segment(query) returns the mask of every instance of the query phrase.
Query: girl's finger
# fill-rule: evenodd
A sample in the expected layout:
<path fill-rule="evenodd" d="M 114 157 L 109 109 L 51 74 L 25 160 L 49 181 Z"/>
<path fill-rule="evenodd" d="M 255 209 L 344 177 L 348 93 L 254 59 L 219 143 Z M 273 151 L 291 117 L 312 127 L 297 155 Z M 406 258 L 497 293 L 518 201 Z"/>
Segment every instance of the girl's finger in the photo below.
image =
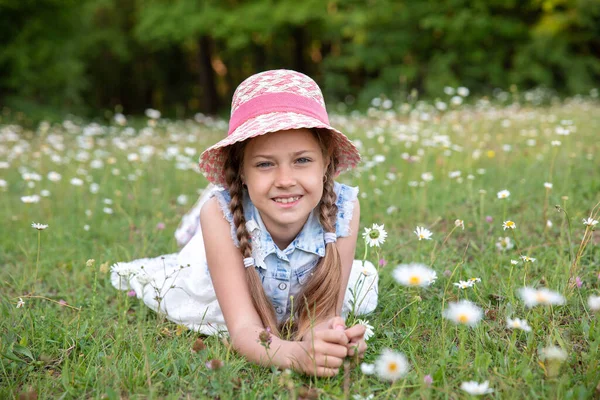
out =
<path fill-rule="evenodd" d="M 345 331 L 341 330 L 327 329 L 328 330 L 318 331 L 315 335 L 315 339 L 318 338 L 324 341 L 329 343 L 333 343 L 345 346 L 349 343 L 349 339 L 346 334 Z"/>
<path fill-rule="evenodd" d="M 352 341 L 353 338 L 361 338 L 363 337 L 366 330 L 366 327 L 363 325 L 355 325 L 345 330 L 346 336 Z"/>

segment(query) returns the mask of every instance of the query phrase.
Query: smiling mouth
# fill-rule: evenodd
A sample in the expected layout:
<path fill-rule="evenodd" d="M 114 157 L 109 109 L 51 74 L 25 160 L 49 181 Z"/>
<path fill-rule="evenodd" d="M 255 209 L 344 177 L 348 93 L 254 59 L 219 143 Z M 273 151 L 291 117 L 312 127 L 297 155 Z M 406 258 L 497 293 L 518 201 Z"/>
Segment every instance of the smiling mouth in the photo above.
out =
<path fill-rule="evenodd" d="M 277 198 L 273 198 L 272 200 L 278 203 L 285 204 L 292 203 L 297 201 L 303 196 L 293 196 L 295 197 L 290 197 L 282 198 L 284 197 Z"/>

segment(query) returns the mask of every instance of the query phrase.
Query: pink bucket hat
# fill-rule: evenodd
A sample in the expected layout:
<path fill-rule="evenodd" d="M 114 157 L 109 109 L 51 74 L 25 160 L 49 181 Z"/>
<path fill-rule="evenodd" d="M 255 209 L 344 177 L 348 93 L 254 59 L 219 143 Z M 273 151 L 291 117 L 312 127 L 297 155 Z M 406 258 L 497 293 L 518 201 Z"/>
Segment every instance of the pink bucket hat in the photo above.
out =
<path fill-rule="evenodd" d="M 304 128 L 323 128 L 330 132 L 333 139 L 332 143 L 338 160 L 336 174 L 353 167 L 360 161 L 360 155 L 356 147 L 344 134 L 330 126 L 322 93 L 316 82 L 304 74 L 290 70 L 272 70 L 252 75 L 240 84 L 233 95 L 231 115 L 229 125 L 228 136 L 203 152 L 200 157 L 199 166 L 201 171 L 210 182 L 226 187 L 224 167 L 227 155 L 227 146 L 258 136 L 277 131 Z"/>

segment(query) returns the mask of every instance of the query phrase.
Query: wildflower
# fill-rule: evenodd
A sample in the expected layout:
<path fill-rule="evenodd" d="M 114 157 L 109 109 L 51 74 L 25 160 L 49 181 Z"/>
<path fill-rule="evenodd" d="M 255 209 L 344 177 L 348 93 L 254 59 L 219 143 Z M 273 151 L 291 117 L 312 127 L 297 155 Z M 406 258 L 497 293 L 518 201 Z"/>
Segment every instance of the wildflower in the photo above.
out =
<path fill-rule="evenodd" d="M 451 302 L 448 307 L 443 313 L 444 317 L 458 324 L 474 326 L 482 319 L 483 313 L 481 309 L 473 303 L 467 300 L 462 300 L 458 302 Z"/>
<path fill-rule="evenodd" d="M 429 182 L 433 180 L 433 174 L 430 172 L 425 172 L 421 174 L 422 181 Z"/>
<path fill-rule="evenodd" d="M 127 293 L 127 296 L 130 297 L 135 297 L 136 295 L 136 294 L 135 290 L 131 289 L 133 290 L 129 290 Z"/>
<path fill-rule="evenodd" d="M 521 319 L 517 318 L 513 319 L 507 318 L 507 327 L 510 329 L 520 329 L 526 332 L 528 332 L 532 330 L 532 328 L 530 327 L 525 319 Z"/>
<path fill-rule="evenodd" d="M 553 147 L 557 147 L 561 145 L 561 141 L 557 140 L 553 140 L 552 142 L 551 140 L 551 144 Z"/>
<path fill-rule="evenodd" d="M 511 258 L 511 265 L 516 265 L 520 262 L 517 260 L 512 260 Z"/>
<path fill-rule="evenodd" d="M 64 307 L 65 306 L 69 304 L 63 299 L 61 299 L 58 301 L 59 305 L 60 305 Z"/>
<path fill-rule="evenodd" d="M 405 356 L 401 353 L 393 351 L 389 349 L 384 349 L 382 353 L 375 362 L 375 371 L 380 379 L 394 381 L 404 376 L 409 370 L 409 365 Z"/>
<path fill-rule="evenodd" d="M 363 237 L 366 243 L 371 247 L 380 247 L 380 245 L 384 243 L 387 236 L 387 233 L 384 228 L 384 224 L 380 225 L 374 223 L 371 228 L 364 228 Z"/>
<path fill-rule="evenodd" d="M 111 266 L 111 271 L 122 277 L 127 277 L 127 278 L 133 275 L 137 275 L 138 271 L 135 267 L 131 266 L 126 263 L 122 264 L 118 263 Z"/>
<path fill-rule="evenodd" d="M 540 358 L 544 363 L 544 371 L 547 377 L 556 377 L 559 373 L 561 367 L 564 362 L 568 356 L 567 352 L 561 348 L 556 346 L 551 346 L 541 349 L 540 354 Z"/>
<path fill-rule="evenodd" d="M 44 230 L 49 227 L 48 226 L 47 224 L 36 223 L 32 223 L 31 226 L 31 227 L 41 231 L 42 230 Z"/>
<path fill-rule="evenodd" d="M 380 267 L 385 267 L 383 266 L 387 265 L 387 261 L 383 258 L 381 258 L 378 262 L 378 263 Z"/>
<path fill-rule="evenodd" d="M 466 97 L 469 95 L 470 91 L 468 88 L 464 87 L 458 87 L 457 90 L 457 94 L 462 97 Z"/>
<path fill-rule="evenodd" d="M 361 363 L 360 368 L 361 368 L 361 372 L 366 375 L 371 375 L 375 373 L 375 365 L 373 364 Z"/>
<path fill-rule="evenodd" d="M 58 173 L 54 171 L 52 171 L 47 174 L 47 178 L 51 181 L 53 182 L 57 182 L 61 180 L 62 176 Z"/>
<path fill-rule="evenodd" d="M 432 232 L 425 228 L 417 226 L 415 231 L 414 232 L 417 236 L 419 241 L 423 239 L 430 240 L 432 235 Z"/>
<path fill-rule="evenodd" d="M 455 227 L 461 227 L 464 231 L 464 221 L 459 219 L 456 219 L 454 223 Z"/>
<path fill-rule="evenodd" d="M 394 279 L 399 283 L 405 286 L 413 286 L 426 287 L 434 283 L 437 278 L 437 273 L 423 264 L 415 263 L 409 264 L 399 264 L 393 272 Z"/>
<path fill-rule="evenodd" d="M 21 199 L 22 202 L 28 204 L 34 203 L 38 203 L 40 199 L 40 196 L 38 195 L 32 195 L 28 196 L 22 196 Z"/>
<path fill-rule="evenodd" d="M 149 108 L 145 110 L 145 114 L 148 118 L 155 119 L 159 119 L 161 115 L 161 112 L 157 110 Z"/>
<path fill-rule="evenodd" d="M 82 186 L 83 184 L 83 180 L 80 179 L 75 177 L 70 180 L 70 183 L 75 186 Z"/>
<path fill-rule="evenodd" d="M 547 189 L 551 189 L 553 188 L 553 184 L 549 182 L 545 182 L 544 185 L 545 188 Z"/>
<path fill-rule="evenodd" d="M 461 384 L 461 389 L 466 392 L 474 396 L 492 393 L 494 390 L 489 387 L 489 381 L 485 381 L 481 384 L 475 381 L 468 381 Z"/>
<path fill-rule="evenodd" d="M 561 305 L 565 303 L 564 297 L 558 293 L 545 288 L 537 289 L 529 287 L 524 287 L 519 289 L 519 294 L 522 299 L 527 307 L 531 308 L 538 305 Z"/>
<path fill-rule="evenodd" d="M 103 210 L 104 213 L 109 214 L 113 214 L 113 209 L 109 207 L 104 207 Z"/>
<path fill-rule="evenodd" d="M 201 338 L 197 338 L 193 344 L 192 347 L 192 352 L 197 353 L 205 349 L 206 347 L 206 346 Z"/>
<path fill-rule="evenodd" d="M 516 227 L 516 226 L 515 222 L 508 220 L 503 222 L 503 228 L 504 230 L 509 229 L 515 229 Z"/>
<path fill-rule="evenodd" d="M 536 258 L 533 258 L 526 255 L 521 255 L 520 257 L 522 261 L 526 263 L 530 262 L 532 263 L 536 261 Z"/>
<path fill-rule="evenodd" d="M 93 259 L 88 259 L 86 262 L 86 267 L 88 268 L 92 268 L 94 266 L 95 262 L 95 260 Z"/>
<path fill-rule="evenodd" d="M 364 340 L 366 341 L 370 339 L 374 334 L 374 327 L 366 320 L 365 320 L 360 319 L 356 320 L 356 324 L 364 325 L 366 329 L 364 335 Z"/>
<path fill-rule="evenodd" d="M 272 342 L 272 337 L 270 327 L 267 327 L 267 328 L 259 333 L 259 342 L 266 350 L 270 349 L 270 345 Z"/>
<path fill-rule="evenodd" d="M 510 237 L 499 237 L 496 246 L 499 251 L 504 251 L 512 249 L 514 246 Z"/>
<path fill-rule="evenodd" d="M 429 375 L 425 375 L 423 379 L 424 384 L 429 387 L 433 383 L 433 379 L 431 375 L 427 374 Z"/>
<path fill-rule="evenodd" d="M 590 227 L 594 227 L 597 223 L 598 225 L 598 221 L 591 218 L 586 218 L 588 219 L 583 219 L 583 224 Z"/>
<path fill-rule="evenodd" d="M 600 311 L 600 296 L 598 296 L 590 295 L 588 298 L 588 305 L 591 311 Z"/>
<path fill-rule="evenodd" d="M 85 224 L 83 228 L 85 231 L 89 231 L 90 227 L 90 226 L 86 224 L 86 226 Z"/>
<path fill-rule="evenodd" d="M 583 284 L 583 283 L 580 277 L 578 275 L 571 280 L 574 285 L 578 288 L 581 288 Z"/>
<path fill-rule="evenodd" d="M 176 201 L 179 205 L 183 205 L 187 204 L 188 200 L 188 197 L 184 194 L 182 194 L 178 196 Z"/>
<path fill-rule="evenodd" d="M 162 230 L 165 229 L 165 224 L 163 222 L 159 222 L 156 226 L 157 231 L 158 230 Z"/>
<path fill-rule="evenodd" d="M 497 197 L 500 199 L 505 199 L 509 197 L 510 196 L 510 192 L 507 190 L 502 190 L 497 193 Z"/>
<path fill-rule="evenodd" d="M 223 367 L 224 364 L 223 361 L 217 359 L 213 359 L 211 360 L 206 362 L 205 364 L 207 368 L 213 370 L 217 370 Z"/>
<path fill-rule="evenodd" d="M 470 281 L 464 281 L 460 280 L 458 283 L 454 283 L 452 284 L 462 289 L 466 289 L 471 287 L 475 285 Z"/>
<path fill-rule="evenodd" d="M 551 228 L 553 225 L 552 221 L 551 220 L 547 220 L 546 224 L 547 228 Z"/>
<path fill-rule="evenodd" d="M 485 222 L 492 223 L 493 221 L 493 217 L 491 216 L 486 216 L 485 220 L 487 221 Z"/>
<path fill-rule="evenodd" d="M 16 308 L 20 308 L 24 306 L 25 304 L 25 303 L 21 297 L 19 297 L 19 301 L 17 303 Z"/>

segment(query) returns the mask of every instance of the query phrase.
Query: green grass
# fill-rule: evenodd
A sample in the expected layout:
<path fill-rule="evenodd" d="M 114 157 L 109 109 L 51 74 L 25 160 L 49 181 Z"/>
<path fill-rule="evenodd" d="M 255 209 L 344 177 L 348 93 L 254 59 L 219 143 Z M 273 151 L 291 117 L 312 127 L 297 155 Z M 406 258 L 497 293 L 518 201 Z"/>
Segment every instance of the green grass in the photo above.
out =
<path fill-rule="evenodd" d="M 600 238 L 582 224 L 600 200 L 600 105 L 588 100 L 559 103 L 542 109 L 525 104 L 483 109 L 465 106 L 441 115 L 426 104 L 394 114 L 374 109 L 370 117 L 344 118 L 333 123 L 360 142 L 364 163 L 355 172 L 342 174 L 339 181 L 361 187 L 361 229 L 382 222 L 390 235 L 379 251 L 369 250 L 367 258 L 376 264 L 381 257 L 388 263 L 380 269 L 379 307 L 368 319 L 375 329 L 364 362 L 372 363 L 385 347 L 405 353 L 412 367 L 407 377 L 391 383 L 364 374 L 353 360 L 345 374 L 329 379 L 280 374 L 248 363 L 214 337 L 204 338 L 206 349 L 194 354 L 191 350 L 198 335 L 170 323 L 111 286 L 106 268 L 114 262 L 178 251 L 172 233 L 206 181 L 193 170 L 176 169 L 176 155 L 165 156 L 168 147 L 196 150 L 178 161 L 192 166 L 201 150 L 217 140 L 225 130 L 188 121 L 160 121 L 156 127 L 128 134 L 119 126 L 104 126 L 93 136 L 84 136 L 82 125 L 54 124 L 32 132 L 10 123 L 10 114 L 0 121 L 0 160 L 10 164 L 0 172 L 8 186 L 0 194 L 0 217 L 3 222 L 0 261 L 0 398 L 133 398 L 340 398 L 372 394 L 377 398 L 468 398 L 459 385 L 467 380 L 488 381 L 495 391 L 488 398 L 591 398 L 600 392 L 600 328 L 597 315 L 589 310 L 587 297 L 600 294 Z M 397 263 L 424 262 L 436 271 L 439 279 L 428 289 L 403 288 L 390 277 Z M 485 311 L 484 319 L 474 328 L 457 327 L 441 316 L 448 302 L 469 298 Z M 566 296 L 565 306 L 526 308 L 516 292 L 525 285 L 550 288 Z M 557 377 L 546 376 L 538 352 L 548 345 L 558 345 L 569 354 Z M 506 317 L 526 318 L 533 329 L 528 333 L 506 329 Z M 519 245 L 505 252 L 497 251 L 495 242 L 508 235 Z M 20 197 L 45 190 L 51 193 L 35 204 L 24 204 Z M 413 232 L 418 225 L 433 231 L 433 240 L 419 242 Z M 143 145 L 156 149 L 147 161 L 127 160 L 130 153 L 142 154 Z M 473 277 L 482 278 L 475 288 L 460 290 L 453 283 Z M 538 260 L 524 268 L 522 262 L 511 270 L 510 260 L 526 254 Z M 21 175 L 26 170 L 42 175 L 30 188 Z M 220 370 L 210 370 L 204 364 L 213 358 L 225 362 Z M 502 221 L 509 219 L 517 223 L 516 231 L 502 231 Z M 432 172 L 434 179 L 419 187 L 423 172 Z M 58 183 L 46 179 L 51 170 L 63 175 Z M 495 194 L 504 188 L 511 191 L 510 197 L 501 201 Z M 465 230 L 453 229 L 455 218 L 465 220 Z M 36 221 L 50 226 L 39 232 L 29 226 Z M 571 129 L 570 136 L 557 135 L 557 127 Z M 176 202 L 181 193 L 189 196 L 186 206 Z M 100 169 L 89 167 L 95 158 L 104 161 Z M 83 187 L 70 184 L 73 176 L 84 180 Z M 569 280 L 577 275 L 583 283 L 579 289 Z M 430 388 L 422 382 L 426 374 L 434 379 Z M 91 181 L 99 184 L 98 194 L 89 191 Z M 365 246 L 360 242 L 355 257 L 363 256 Z M 460 179 L 448 177 L 451 171 L 461 171 Z M 561 146 L 551 147 L 551 140 L 561 140 Z M 62 163 L 56 164 L 50 156 L 59 155 Z M 113 208 L 113 214 L 103 213 L 104 206 Z M 95 259 L 94 266 L 85 266 L 88 259 Z M 554 183 L 548 192 L 543 182 Z M 9 131 L 19 134 L 15 142 Z M 555 204 L 567 211 L 556 212 Z M 582 247 L 583 235 L 590 240 Z M 20 297 L 26 304 L 16 307 Z"/>

